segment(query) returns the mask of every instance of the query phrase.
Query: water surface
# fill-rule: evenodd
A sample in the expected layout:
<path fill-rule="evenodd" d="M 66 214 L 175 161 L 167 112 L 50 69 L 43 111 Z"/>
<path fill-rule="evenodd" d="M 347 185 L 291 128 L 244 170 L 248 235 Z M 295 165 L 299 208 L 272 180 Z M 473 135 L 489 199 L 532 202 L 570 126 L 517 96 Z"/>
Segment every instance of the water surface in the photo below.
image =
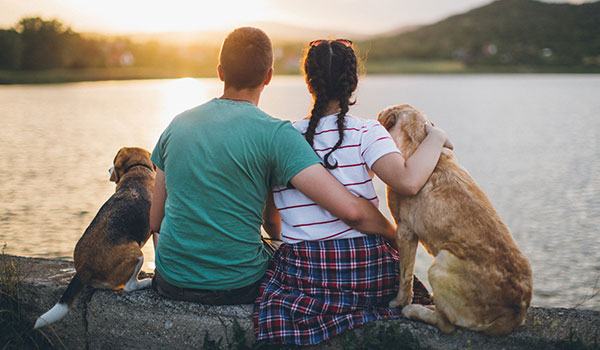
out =
<path fill-rule="evenodd" d="M 448 132 L 455 146 L 455 154 L 487 194 L 512 233 L 518 245 L 530 259 L 534 270 L 534 305 L 572 307 L 584 300 L 583 308 L 600 310 L 600 297 L 585 301 L 600 285 L 600 253 L 600 75 L 417 75 L 365 77 L 360 83 L 356 103 L 349 113 L 365 118 L 376 118 L 379 109 L 393 104 L 408 103 L 426 112 L 433 121 Z M 161 132 L 176 114 L 220 95 L 221 85 L 215 78 L 166 80 L 103 82 L 34 86 L 0 86 L 0 137 L 3 147 L 0 157 L 0 244 L 6 242 L 5 252 L 26 256 L 70 259 L 76 242 L 101 205 L 115 190 L 107 171 L 118 149 L 123 146 L 137 146 L 152 150 Z M 292 120 L 304 117 L 309 111 L 311 101 L 301 77 L 276 77 L 261 98 L 260 107 L 274 116 Z M 416 272 L 424 281 L 432 258 L 419 249 Z M 383 183 L 375 181 L 381 201 L 380 209 L 388 214 Z M 147 271 L 153 266 L 152 243 L 144 247 Z"/>

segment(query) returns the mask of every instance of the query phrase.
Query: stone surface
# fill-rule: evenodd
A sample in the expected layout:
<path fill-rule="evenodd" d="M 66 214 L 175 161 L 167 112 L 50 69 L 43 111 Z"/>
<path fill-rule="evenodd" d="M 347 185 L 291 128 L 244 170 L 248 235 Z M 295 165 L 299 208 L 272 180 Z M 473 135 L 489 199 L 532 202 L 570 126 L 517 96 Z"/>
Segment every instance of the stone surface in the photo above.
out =
<path fill-rule="evenodd" d="M 130 293 L 106 291 L 98 290 L 88 305 L 88 330 L 91 349 L 126 348 L 133 349 L 139 347 L 140 339 L 150 343 L 154 348 L 174 347 L 179 348 L 197 348 L 202 345 L 206 334 L 213 340 L 231 338 L 231 326 L 235 318 L 248 335 L 253 335 L 252 310 L 251 305 L 226 306 L 210 306 L 187 302 L 171 300 L 158 296 L 150 290 L 137 291 Z M 107 327 L 107 325 L 120 325 L 117 327 Z"/>
<path fill-rule="evenodd" d="M 211 340 L 224 339 L 223 343 L 233 339 L 232 323 L 236 320 L 245 331 L 248 341 L 253 341 L 252 305 L 226 306 L 210 306 L 166 299 L 155 295 L 150 289 L 128 293 L 86 288 L 75 302 L 71 311 L 65 318 L 48 327 L 42 329 L 52 340 L 54 344 L 60 344 L 69 349 L 102 349 L 117 348 L 138 349 L 201 348 L 207 334 Z M 434 327 L 404 319 L 376 322 L 377 327 L 386 327 L 393 323 L 401 330 L 409 330 L 420 344 L 433 350 L 476 349 L 492 350 L 497 349 L 563 349 L 574 342 L 600 347 L 600 312 L 585 310 L 531 307 L 524 325 L 515 332 L 505 337 L 490 337 L 483 334 L 459 330 L 447 336 Z M 60 298 L 74 272 L 71 262 L 52 260 L 2 256 L 2 259 L 13 259 L 18 267 L 19 275 L 19 297 L 25 317 L 30 319 L 32 325 L 38 316 L 50 309 Z M 311 349 L 342 349 L 341 338 L 337 337 Z M 360 327 L 352 331 L 360 338 L 364 328 Z"/>
<path fill-rule="evenodd" d="M 72 263 L 64 261 L 27 258 L 18 258 L 2 255 L 0 259 L 13 259 L 17 267 L 19 284 L 18 295 L 23 314 L 29 319 L 32 327 L 38 317 L 50 309 L 58 302 L 75 271 Z M 40 331 L 46 334 L 52 343 L 71 349 L 78 349 L 85 345 L 86 324 L 85 317 L 85 302 L 93 290 L 88 288 L 83 291 L 79 298 L 75 301 L 71 310 L 64 319 L 48 327 L 44 327 Z"/>

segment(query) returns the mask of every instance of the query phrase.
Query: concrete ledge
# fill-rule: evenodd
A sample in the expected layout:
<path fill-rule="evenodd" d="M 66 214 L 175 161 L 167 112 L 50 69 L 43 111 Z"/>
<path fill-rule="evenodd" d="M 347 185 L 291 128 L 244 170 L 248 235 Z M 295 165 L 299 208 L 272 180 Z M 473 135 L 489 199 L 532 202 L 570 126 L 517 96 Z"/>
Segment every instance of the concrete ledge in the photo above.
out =
<path fill-rule="evenodd" d="M 252 305 L 226 306 L 211 306 L 170 300 L 157 296 L 150 289 L 129 293 L 100 290 L 86 288 L 76 301 L 70 313 L 62 320 L 44 330 L 56 344 L 62 344 L 69 349 L 98 349 L 117 348 L 140 349 L 185 348 L 202 348 L 206 334 L 212 341 L 222 338 L 224 344 L 233 339 L 231 324 L 236 320 L 245 331 L 248 341 L 253 342 Z M 432 326 L 404 319 L 381 321 L 375 323 L 378 328 L 393 324 L 401 330 L 409 330 L 422 346 L 432 349 L 483 349 L 487 350 L 502 349 L 564 349 L 566 344 L 585 345 L 592 349 L 600 349 L 600 311 L 532 307 L 523 326 L 511 335 L 502 338 L 490 337 L 474 332 L 458 331 L 450 335 L 445 335 Z M 19 284 L 19 298 L 25 318 L 33 322 L 58 301 L 74 272 L 73 263 L 66 261 L 16 257 L 3 255 L 0 264 L 12 259 L 18 268 Z M 311 348 L 320 349 L 342 349 L 341 336 Z M 364 327 L 350 331 L 361 337 Z"/>

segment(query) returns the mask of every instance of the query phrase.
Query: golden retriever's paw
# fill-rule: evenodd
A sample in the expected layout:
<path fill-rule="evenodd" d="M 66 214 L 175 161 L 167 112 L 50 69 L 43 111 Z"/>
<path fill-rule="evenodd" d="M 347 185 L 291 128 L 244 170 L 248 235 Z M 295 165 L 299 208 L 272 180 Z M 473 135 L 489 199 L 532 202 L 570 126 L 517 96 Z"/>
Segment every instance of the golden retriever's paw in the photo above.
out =
<path fill-rule="evenodd" d="M 390 300 L 389 307 L 392 308 L 403 307 L 411 304 L 413 297 L 413 292 L 414 291 L 410 290 L 407 292 L 399 292 L 397 297 L 391 301 Z"/>
<path fill-rule="evenodd" d="M 423 306 L 416 304 L 410 304 L 412 305 L 407 305 L 402 308 L 402 312 L 403 316 L 409 319 L 421 319 L 417 317 L 419 313 L 419 309 Z"/>
<path fill-rule="evenodd" d="M 413 320 L 422 321 L 429 324 L 436 326 L 444 333 L 448 334 L 453 333 L 456 327 L 446 319 L 444 315 L 434 309 L 418 304 L 413 304 L 406 306 L 402 309 L 402 313 L 404 317 Z"/>

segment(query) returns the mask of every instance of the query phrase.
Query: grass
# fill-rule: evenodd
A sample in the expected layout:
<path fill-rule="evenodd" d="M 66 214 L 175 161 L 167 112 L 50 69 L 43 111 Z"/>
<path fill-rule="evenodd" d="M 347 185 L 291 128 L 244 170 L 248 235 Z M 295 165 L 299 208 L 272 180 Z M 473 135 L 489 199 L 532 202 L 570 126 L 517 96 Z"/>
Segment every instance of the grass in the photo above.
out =
<path fill-rule="evenodd" d="M 96 68 L 74 69 L 55 69 L 35 71 L 16 71 L 0 70 L 0 84 L 39 84 L 60 83 L 90 81 L 125 80 L 150 79 L 180 78 L 185 77 L 203 76 L 197 72 L 191 69 L 163 69 L 136 67 L 114 67 L 110 68 Z M 216 77 L 216 72 L 211 75 Z M 204 75 L 209 76 L 208 72 Z"/>
<path fill-rule="evenodd" d="M 225 329 L 225 339 L 221 338 L 217 340 L 211 340 L 207 331 L 205 334 L 202 350 L 219 350 L 223 349 L 232 350 L 263 350 L 280 349 L 282 346 L 274 345 L 269 345 L 261 341 L 253 341 L 249 342 L 245 331 L 234 318 L 232 325 L 228 327 L 222 319 L 221 323 Z M 222 344 L 225 342 L 226 345 Z M 229 334 L 231 330 L 231 335 Z"/>
<path fill-rule="evenodd" d="M 463 73 L 467 72 L 467 67 L 462 62 L 449 60 L 445 61 L 422 61 L 400 60 L 391 60 L 387 61 L 367 61 L 365 69 L 368 74 L 418 74 L 425 73 L 429 74 L 446 73 Z"/>
<path fill-rule="evenodd" d="M 345 350 L 361 350 L 365 349 L 374 350 L 423 350 L 427 348 L 421 347 L 417 339 L 407 330 L 400 331 L 400 325 L 393 323 L 386 325 L 378 325 L 374 323 L 368 323 L 360 327 L 360 332 L 346 332 L 341 335 L 340 342 L 341 347 Z M 238 322 L 234 319 L 233 323 L 229 326 L 222 321 L 221 322 L 225 330 L 225 339 L 221 338 L 217 340 L 211 340 L 207 331 L 205 334 L 202 350 L 218 350 L 222 349 L 231 350 L 261 350 L 292 349 L 301 348 L 294 345 L 278 345 L 268 344 L 263 341 L 249 341 L 245 330 L 240 326 Z"/>
<path fill-rule="evenodd" d="M 6 243 L 4 243 L 0 256 L 0 325 L 0 349 L 4 350 L 13 349 L 45 349 L 54 348 L 60 345 L 64 348 L 64 344 L 60 344 L 60 338 L 56 337 L 58 344 L 53 343 L 48 336 L 42 331 L 32 329 L 32 323 L 23 317 L 22 309 L 19 299 L 19 271 L 15 260 L 4 253 Z"/>
<path fill-rule="evenodd" d="M 581 297 L 573 307 L 575 309 L 579 308 L 583 305 L 591 300 L 595 299 L 599 297 L 600 297 L 600 275 L 599 273 L 594 284 L 592 288 L 591 287 L 591 292 L 587 293 L 586 294 L 585 296 Z"/>
<path fill-rule="evenodd" d="M 401 331 L 399 324 L 393 323 L 378 326 L 374 323 L 367 323 L 361 327 L 359 335 L 357 332 L 347 332 L 342 335 L 341 345 L 344 350 L 359 350 L 363 349 L 376 350 L 414 350 L 427 349 L 420 345 L 418 339 L 415 338 L 409 330 L 405 329 Z"/>

